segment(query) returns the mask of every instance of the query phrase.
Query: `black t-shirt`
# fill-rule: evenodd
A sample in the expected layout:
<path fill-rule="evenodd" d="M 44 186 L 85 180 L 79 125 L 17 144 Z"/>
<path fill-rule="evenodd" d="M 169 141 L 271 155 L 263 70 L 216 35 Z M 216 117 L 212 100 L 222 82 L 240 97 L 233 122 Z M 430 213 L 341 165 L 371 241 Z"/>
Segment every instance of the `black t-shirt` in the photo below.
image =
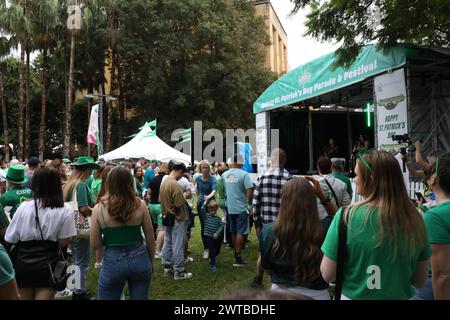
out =
<path fill-rule="evenodd" d="M 159 196 L 160 188 L 164 175 L 160 174 L 151 179 L 149 186 L 151 198 L 150 203 L 153 204 L 159 204 L 159 200 L 158 202 Z"/>

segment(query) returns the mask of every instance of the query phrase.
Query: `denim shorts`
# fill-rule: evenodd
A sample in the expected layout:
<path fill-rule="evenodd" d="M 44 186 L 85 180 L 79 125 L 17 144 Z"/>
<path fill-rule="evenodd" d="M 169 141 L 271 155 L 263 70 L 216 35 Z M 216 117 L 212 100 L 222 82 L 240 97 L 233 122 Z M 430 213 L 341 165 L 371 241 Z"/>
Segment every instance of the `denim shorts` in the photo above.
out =
<path fill-rule="evenodd" d="M 236 214 L 229 214 L 231 220 L 231 224 L 230 229 L 232 234 L 247 235 L 249 226 L 248 216 L 247 212 L 242 212 L 244 213 Z"/>

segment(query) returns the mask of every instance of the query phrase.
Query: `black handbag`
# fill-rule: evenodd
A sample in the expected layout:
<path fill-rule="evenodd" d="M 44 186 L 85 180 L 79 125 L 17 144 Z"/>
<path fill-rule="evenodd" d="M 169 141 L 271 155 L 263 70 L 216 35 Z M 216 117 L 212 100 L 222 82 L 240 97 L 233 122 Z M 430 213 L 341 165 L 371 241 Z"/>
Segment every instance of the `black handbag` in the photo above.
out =
<path fill-rule="evenodd" d="M 169 213 L 171 212 L 167 212 L 162 214 L 162 222 L 163 226 L 169 227 L 173 227 L 175 223 L 175 214 Z"/>
<path fill-rule="evenodd" d="M 14 245 L 10 252 L 10 256 L 15 270 L 17 274 L 26 274 L 43 275 L 50 274 L 48 285 L 58 291 L 65 290 L 67 279 L 68 279 L 67 268 L 68 264 L 57 241 L 44 240 L 42 231 L 39 220 L 36 199 L 35 202 L 35 208 L 36 212 L 35 219 L 41 235 L 41 240 L 21 241 Z"/>

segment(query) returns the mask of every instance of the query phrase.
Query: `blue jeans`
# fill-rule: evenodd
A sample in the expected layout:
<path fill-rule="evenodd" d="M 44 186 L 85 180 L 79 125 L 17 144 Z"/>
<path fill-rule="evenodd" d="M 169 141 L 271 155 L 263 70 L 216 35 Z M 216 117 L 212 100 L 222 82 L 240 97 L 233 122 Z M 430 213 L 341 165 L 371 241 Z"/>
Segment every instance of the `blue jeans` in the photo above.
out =
<path fill-rule="evenodd" d="M 98 300 L 120 300 L 126 281 L 128 283 L 128 287 L 131 300 L 147 300 L 151 281 L 152 269 L 150 257 L 146 247 L 142 244 L 137 245 L 106 247 L 104 255 L 103 262 L 99 277 L 98 288 Z"/>
<path fill-rule="evenodd" d="M 71 240 L 73 255 L 73 264 L 79 267 L 80 271 L 80 288 L 75 288 L 74 292 L 77 294 L 83 294 L 86 290 L 88 271 L 90 255 L 90 239 L 83 239 L 75 237 L 72 237 L 72 242 Z"/>
<path fill-rule="evenodd" d="M 412 300 L 435 300 L 434 297 L 434 293 L 432 285 L 432 277 L 430 273 L 423 287 L 421 288 L 415 288 L 416 293 L 414 297 L 410 299 Z"/>

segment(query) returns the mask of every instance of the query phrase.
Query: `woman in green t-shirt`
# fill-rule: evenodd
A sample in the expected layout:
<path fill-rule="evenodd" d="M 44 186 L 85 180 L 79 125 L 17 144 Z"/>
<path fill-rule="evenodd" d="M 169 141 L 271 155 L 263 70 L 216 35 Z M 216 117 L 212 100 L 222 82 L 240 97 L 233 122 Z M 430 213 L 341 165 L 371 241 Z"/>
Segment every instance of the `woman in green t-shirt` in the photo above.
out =
<path fill-rule="evenodd" d="M 435 194 L 437 205 L 429 210 L 424 215 L 424 220 L 428 233 L 433 253 L 431 258 L 432 278 L 432 285 L 435 299 L 444 300 L 450 300 L 450 153 L 445 156 L 438 157 L 435 164 L 431 169 L 431 175 L 428 181 L 429 186 Z"/>
<path fill-rule="evenodd" d="M 73 200 L 75 190 L 76 192 L 76 198 L 78 205 L 78 212 L 86 219 L 91 216 L 94 203 L 90 189 L 86 183 L 86 180 L 91 176 L 93 169 L 99 169 L 99 165 L 95 163 L 93 158 L 81 156 L 83 157 L 78 157 L 77 162 L 73 163 L 74 168 L 64 188 L 64 201 L 69 202 Z M 73 254 L 74 264 L 80 268 L 80 287 L 74 290 L 72 298 L 74 300 L 91 300 L 92 298 L 87 291 L 87 278 L 90 254 L 90 246 L 89 239 L 80 238 L 75 236 L 73 237 L 71 242 Z"/>
<path fill-rule="evenodd" d="M 399 163 L 392 155 L 384 151 L 372 151 L 359 156 L 355 169 L 356 177 L 355 182 L 358 193 L 364 196 L 365 200 L 350 207 L 345 218 L 348 227 L 347 236 L 347 257 L 344 268 L 342 292 L 342 299 L 410 299 L 414 293 L 412 286 L 421 287 L 426 280 L 431 252 L 424 223 L 407 193 Z M 342 210 L 339 210 L 330 227 L 322 248 L 324 255 L 321 266 L 321 271 L 324 279 L 328 282 L 335 282 L 339 227 Z"/>

